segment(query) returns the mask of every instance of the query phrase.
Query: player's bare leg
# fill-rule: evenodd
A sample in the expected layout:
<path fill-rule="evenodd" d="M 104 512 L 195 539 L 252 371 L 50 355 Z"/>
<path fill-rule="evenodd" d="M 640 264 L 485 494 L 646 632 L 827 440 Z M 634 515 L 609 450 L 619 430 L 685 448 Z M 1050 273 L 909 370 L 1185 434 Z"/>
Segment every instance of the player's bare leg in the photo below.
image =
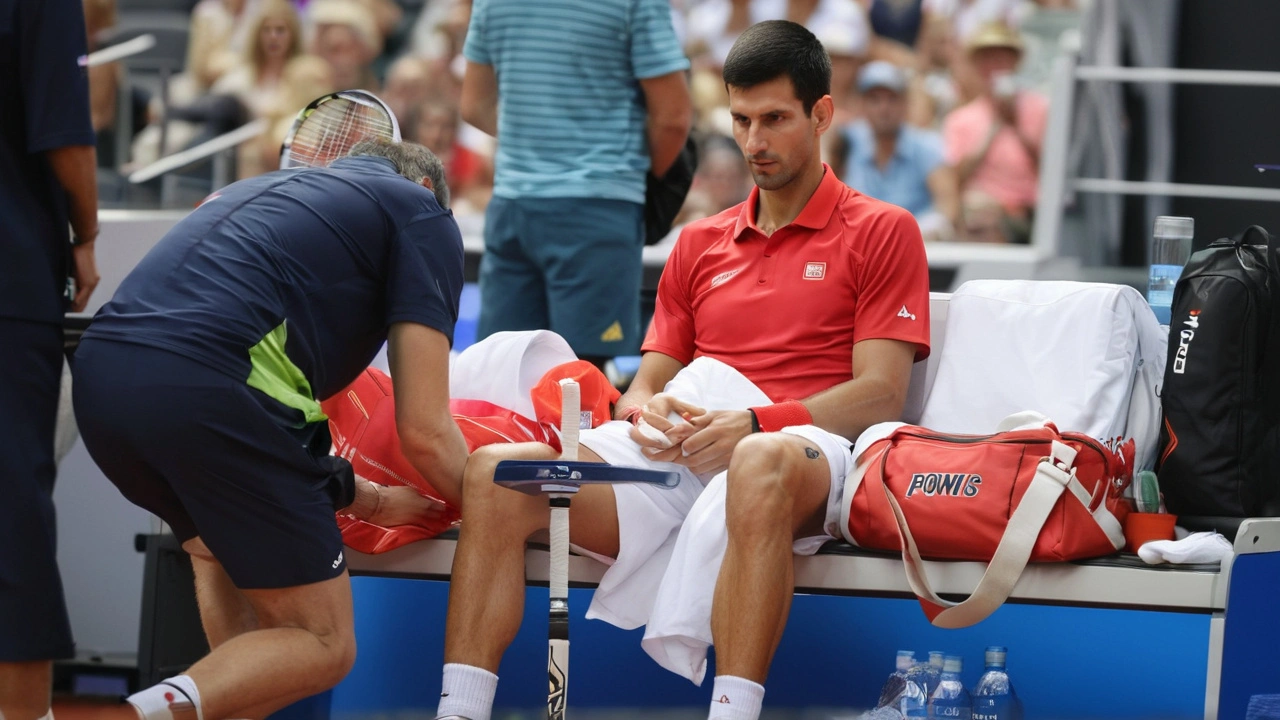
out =
<path fill-rule="evenodd" d="M 444 659 L 446 663 L 463 663 L 496 672 L 503 653 L 518 632 L 525 593 L 525 542 L 534 532 L 548 528 L 549 518 L 547 498 L 527 495 L 495 485 L 492 481 L 495 465 L 503 459 L 548 460 L 558 458 L 558 453 L 548 445 L 530 443 L 486 446 L 478 449 L 469 459 L 463 484 L 462 522 L 452 570 Z M 618 526 L 613 490 L 607 485 L 584 486 L 573 498 L 570 527 L 573 542 L 600 554 L 617 556 Z M 600 458 L 586 448 L 580 448 L 580 459 L 598 463 Z"/>
<path fill-rule="evenodd" d="M 35 720 L 44 716 L 49 710 L 50 706 L 52 679 L 52 662 L 47 660 L 26 662 L 0 662 L 0 720 Z"/>
<path fill-rule="evenodd" d="M 548 500 L 544 497 L 527 495 L 493 484 L 494 469 L 499 461 L 508 459 L 547 460 L 559 458 L 555 449 L 541 443 L 485 445 L 470 456 L 463 482 L 462 522 L 452 570 L 445 643 L 445 692 L 454 696 L 442 698 L 441 714 L 460 713 L 459 707 L 479 707 L 466 718 L 487 713 L 502 656 L 520 628 L 525 590 L 525 544 L 530 535 L 549 526 Z M 616 556 L 618 548 L 618 521 L 613 489 L 607 485 L 584 486 L 574 497 L 570 512 L 571 541 L 602 555 Z M 578 457 L 583 461 L 600 462 L 600 458 L 583 446 Z M 459 698 L 458 693 L 470 693 L 474 685 L 477 698 Z"/>
<path fill-rule="evenodd" d="M 800 437 L 779 433 L 749 435 L 734 450 L 727 477 L 726 516 L 728 544 L 714 594 L 711 627 L 716 652 L 717 676 L 712 705 L 731 705 L 734 694 L 746 695 L 735 710 L 743 710 L 743 705 L 754 705 L 754 711 L 732 717 L 757 717 L 769 666 L 785 627 L 794 587 L 793 538 L 821 534 L 830 482 L 830 471 L 826 459 L 812 442 Z"/>

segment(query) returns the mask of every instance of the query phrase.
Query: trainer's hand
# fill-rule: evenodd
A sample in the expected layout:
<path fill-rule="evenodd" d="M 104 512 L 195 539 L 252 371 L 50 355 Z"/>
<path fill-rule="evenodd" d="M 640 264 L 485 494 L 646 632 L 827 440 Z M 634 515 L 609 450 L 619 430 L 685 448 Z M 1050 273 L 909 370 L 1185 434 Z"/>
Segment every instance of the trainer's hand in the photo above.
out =
<path fill-rule="evenodd" d="M 100 280 L 96 266 L 96 261 L 94 252 L 95 242 L 91 239 L 72 247 L 74 269 L 73 276 L 75 284 L 75 294 L 70 306 L 71 312 L 80 312 L 86 307 L 90 296 Z"/>
<path fill-rule="evenodd" d="M 750 411 L 712 411 L 692 419 L 691 424 L 695 432 L 681 444 L 682 455 L 674 461 L 687 467 L 696 475 L 715 474 L 727 469 L 733 450 L 740 441 L 752 432 L 752 419 Z"/>
<path fill-rule="evenodd" d="M 680 445 L 693 434 L 695 428 L 687 421 L 705 414 L 704 409 L 682 401 L 666 393 L 657 393 L 645 404 L 641 417 L 642 421 L 665 436 L 665 442 L 647 436 L 637 427 L 633 427 L 630 433 L 632 440 L 642 447 L 642 452 L 652 460 L 664 462 L 675 462 L 681 455 Z M 673 423 L 670 417 L 674 414 L 684 419 Z"/>
<path fill-rule="evenodd" d="M 446 506 L 439 501 L 422 496 L 416 489 L 406 486 L 384 486 L 377 488 L 381 498 L 375 511 L 366 521 L 382 527 L 423 524 L 438 521 L 446 512 Z"/>

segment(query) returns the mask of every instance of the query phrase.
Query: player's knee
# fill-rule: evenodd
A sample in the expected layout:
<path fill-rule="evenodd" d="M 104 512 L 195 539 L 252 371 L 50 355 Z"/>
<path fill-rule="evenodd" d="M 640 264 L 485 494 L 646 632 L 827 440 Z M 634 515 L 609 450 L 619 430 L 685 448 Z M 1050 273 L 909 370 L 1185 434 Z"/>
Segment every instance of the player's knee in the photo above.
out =
<path fill-rule="evenodd" d="M 785 516 L 789 511 L 792 493 L 789 483 L 791 476 L 791 461 L 786 440 L 775 433 L 749 435 L 735 447 L 730 464 L 726 497 L 726 519 L 731 533 L 745 531 L 758 526 L 762 518 Z"/>
<path fill-rule="evenodd" d="M 353 629 L 349 627 L 322 633 L 313 633 L 323 648 L 324 658 L 322 671 L 316 676 L 317 684 L 322 686 L 319 691 L 327 690 L 339 684 L 347 675 L 354 665 L 356 658 L 356 639 Z"/>

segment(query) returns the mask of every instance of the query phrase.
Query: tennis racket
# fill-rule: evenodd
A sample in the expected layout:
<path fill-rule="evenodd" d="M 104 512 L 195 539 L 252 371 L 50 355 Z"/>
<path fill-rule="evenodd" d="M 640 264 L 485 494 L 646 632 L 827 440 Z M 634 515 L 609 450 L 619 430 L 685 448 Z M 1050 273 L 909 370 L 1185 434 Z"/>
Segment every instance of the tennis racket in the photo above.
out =
<path fill-rule="evenodd" d="M 362 90 L 348 90 L 324 95 L 314 100 L 299 113 L 284 140 L 280 156 L 280 168 L 325 167 L 335 160 L 344 156 L 360 141 L 369 138 L 383 138 L 397 141 L 401 139 L 398 123 L 393 113 L 377 96 Z"/>
<path fill-rule="evenodd" d="M 547 667 L 549 686 L 547 705 L 547 720 L 564 720 L 566 711 L 569 653 L 568 576 L 569 548 L 569 513 L 571 497 L 576 490 L 566 493 L 553 493 L 549 495 L 550 513 L 550 542 L 548 663 Z M 562 396 L 561 427 L 562 460 L 577 461 L 580 424 L 580 388 L 576 381 L 567 378 L 560 381 Z"/>

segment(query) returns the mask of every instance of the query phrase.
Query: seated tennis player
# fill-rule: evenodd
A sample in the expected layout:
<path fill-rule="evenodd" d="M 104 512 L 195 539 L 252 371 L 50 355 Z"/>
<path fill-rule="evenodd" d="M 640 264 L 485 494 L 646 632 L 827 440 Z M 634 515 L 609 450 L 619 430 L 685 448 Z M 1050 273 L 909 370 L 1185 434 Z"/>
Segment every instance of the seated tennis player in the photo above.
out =
<path fill-rule="evenodd" d="M 820 139 L 831 125 L 830 61 L 820 42 L 803 25 L 775 20 L 752 26 L 739 37 L 723 66 L 735 136 L 757 184 L 745 203 L 685 227 L 662 274 L 655 313 L 637 376 L 617 406 L 616 421 L 581 433 L 580 460 L 681 469 L 682 483 L 671 491 L 644 485 L 585 485 L 571 503 L 571 542 L 612 562 L 595 593 L 589 615 L 629 629 L 646 623 L 681 525 L 707 480 L 727 470 L 728 547 L 716 583 L 711 623 L 718 664 L 709 717 L 754 719 L 760 711 L 768 668 L 790 609 L 793 551 L 814 552 L 824 539 L 838 536 L 839 498 L 851 460 L 849 443 L 871 424 L 900 418 L 913 362 L 928 356 L 928 266 L 918 226 L 909 212 L 851 191 L 820 161 Z M 473 454 L 463 484 L 463 521 L 453 567 L 439 717 L 490 720 L 500 658 L 518 631 L 524 595 L 525 540 L 548 524 L 548 501 L 493 485 L 492 469 L 500 458 L 551 459 L 557 453 L 547 445 L 491 445 Z M 695 357 L 715 358 L 742 373 L 772 401 L 746 410 L 706 410 L 683 403 L 662 391 Z M 625 421 L 639 418 L 665 436 L 650 436 Z"/>
<path fill-rule="evenodd" d="M 328 455 L 330 440 L 319 402 L 352 382 L 388 340 L 402 450 L 423 476 L 449 497 L 457 496 L 468 451 L 448 407 L 448 357 L 463 284 L 463 247 L 449 210 L 441 161 L 421 145 L 366 139 L 327 168 L 280 171 L 233 184 L 211 197 L 173 228 L 127 277 L 84 335 L 74 363 L 75 410 L 82 437 L 95 462 L 129 500 L 163 518 L 191 556 L 202 622 L 212 651 L 187 671 L 127 698 L 143 720 L 259 718 L 339 683 L 356 657 L 351 592 L 334 511 L 343 509 L 383 525 L 401 524 L 436 507 L 410 488 L 389 489 L 355 481 L 349 462 Z"/>

